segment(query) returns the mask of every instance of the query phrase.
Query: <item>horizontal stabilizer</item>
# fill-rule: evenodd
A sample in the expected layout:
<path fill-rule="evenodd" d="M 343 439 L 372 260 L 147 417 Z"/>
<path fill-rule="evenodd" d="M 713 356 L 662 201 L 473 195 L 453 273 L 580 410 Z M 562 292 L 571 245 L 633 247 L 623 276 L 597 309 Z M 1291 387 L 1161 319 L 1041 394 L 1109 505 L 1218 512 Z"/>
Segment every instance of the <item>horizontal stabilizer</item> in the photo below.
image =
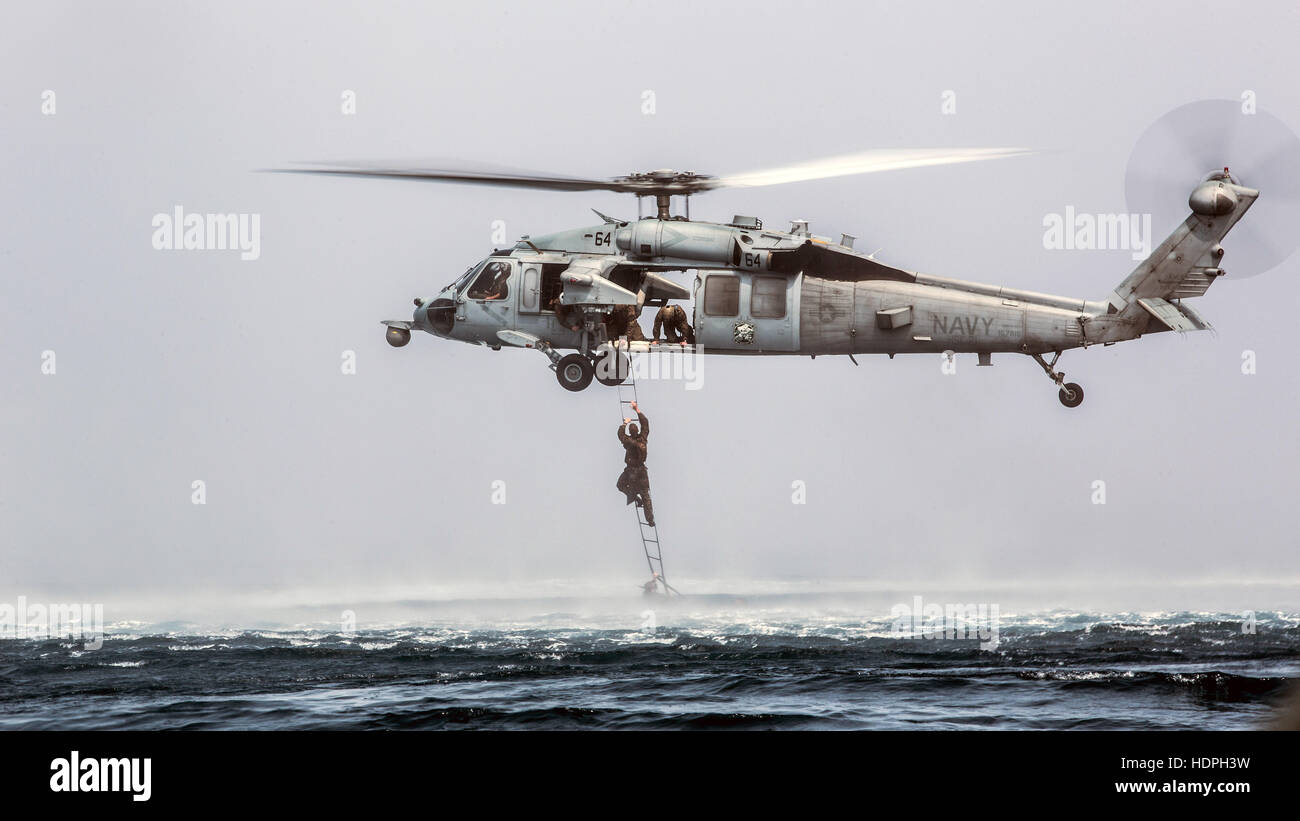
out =
<path fill-rule="evenodd" d="M 1138 304 L 1170 330 L 1181 332 L 1209 329 L 1211 326 L 1192 309 L 1188 306 L 1170 302 L 1162 298 L 1151 297 L 1139 299 Z"/>

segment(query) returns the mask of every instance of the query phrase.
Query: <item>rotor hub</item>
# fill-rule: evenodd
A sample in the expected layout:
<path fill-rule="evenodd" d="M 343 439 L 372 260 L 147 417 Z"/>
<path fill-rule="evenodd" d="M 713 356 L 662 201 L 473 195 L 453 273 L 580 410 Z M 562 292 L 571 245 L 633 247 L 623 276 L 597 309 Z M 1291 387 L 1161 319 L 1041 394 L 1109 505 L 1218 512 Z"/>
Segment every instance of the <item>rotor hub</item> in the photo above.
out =
<path fill-rule="evenodd" d="M 678 171 L 671 169 L 659 169 L 645 172 L 634 172 L 624 176 L 614 178 L 613 182 L 618 186 L 618 190 L 643 196 L 674 195 L 686 196 L 708 190 L 715 186 L 715 177 L 691 171 Z"/>

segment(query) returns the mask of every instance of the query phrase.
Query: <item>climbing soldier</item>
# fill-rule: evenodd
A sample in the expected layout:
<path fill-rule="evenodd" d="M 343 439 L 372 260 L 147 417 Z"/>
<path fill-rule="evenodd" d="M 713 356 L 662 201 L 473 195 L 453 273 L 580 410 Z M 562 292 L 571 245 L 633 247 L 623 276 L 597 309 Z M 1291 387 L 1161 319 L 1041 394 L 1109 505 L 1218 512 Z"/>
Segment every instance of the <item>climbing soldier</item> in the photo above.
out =
<path fill-rule="evenodd" d="M 661 326 L 667 342 L 695 345 L 695 336 L 693 328 L 689 324 L 686 313 L 680 305 L 673 304 L 665 306 L 658 311 L 653 324 L 652 343 L 659 343 Z"/>
<path fill-rule="evenodd" d="M 646 338 L 637 320 L 638 310 L 633 304 L 624 306 L 616 306 L 607 321 L 606 326 L 607 338 L 612 341 L 618 340 L 621 336 L 626 336 L 629 341 L 645 341 Z"/>
<path fill-rule="evenodd" d="M 618 437 L 625 449 L 625 467 L 615 486 L 626 496 L 626 504 L 635 503 L 644 510 L 646 525 L 655 526 L 649 488 L 649 483 L 646 465 L 648 430 L 648 419 L 639 409 L 637 403 L 633 401 L 630 408 L 637 413 L 637 423 L 633 423 L 630 418 L 625 418 L 618 429 Z"/>

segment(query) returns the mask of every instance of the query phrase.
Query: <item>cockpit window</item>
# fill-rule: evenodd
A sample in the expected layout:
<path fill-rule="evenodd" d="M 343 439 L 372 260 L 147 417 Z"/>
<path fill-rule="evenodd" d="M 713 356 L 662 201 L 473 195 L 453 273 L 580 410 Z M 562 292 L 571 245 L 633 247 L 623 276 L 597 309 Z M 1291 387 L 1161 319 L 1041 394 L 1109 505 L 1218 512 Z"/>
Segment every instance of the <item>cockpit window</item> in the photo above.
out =
<path fill-rule="evenodd" d="M 449 288 L 451 291 L 459 292 L 472 277 L 486 265 L 486 260 L 475 265 L 471 266 L 459 277 L 455 281 Z"/>
<path fill-rule="evenodd" d="M 500 260 L 489 262 L 472 284 L 467 294 L 468 298 L 479 300 L 495 300 L 504 299 L 508 293 L 507 281 L 511 272 L 509 263 Z"/>

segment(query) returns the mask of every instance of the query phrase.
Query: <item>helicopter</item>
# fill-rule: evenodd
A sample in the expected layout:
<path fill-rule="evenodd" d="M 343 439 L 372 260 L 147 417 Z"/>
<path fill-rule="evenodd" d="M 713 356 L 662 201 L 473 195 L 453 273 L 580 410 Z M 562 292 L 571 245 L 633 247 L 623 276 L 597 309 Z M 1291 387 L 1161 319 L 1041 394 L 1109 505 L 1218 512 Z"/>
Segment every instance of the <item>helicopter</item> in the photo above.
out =
<path fill-rule="evenodd" d="M 725 224 L 690 219 L 690 196 L 725 187 L 751 187 L 901 169 L 1012 158 L 1033 152 L 1022 148 L 971 148 L 963 149 L 882 149 L 792 166 L 721 177 L 663 169 L 600 180 L 532 173 L 366 164 L 321 164 L 276 170 L 290 173 L 449 182 L 564 191 L 600 190 L 634 194 L 639 218 L 625 221 L 595 211 L 601 223 L 544 235 L 522 237 L 512 247 L 496 250 L 431 297 L 416 297 L 412 320 L 383 320 L 387 342 L 398 348 L 408 345 L 413 331 L 499 350 L 503 345 L 541 351 L 564 389 L 581 392 L 593 382 L 619 385 L 629 374 L 628 354 L 684 347 L 608 337 L 607 322 L 612 313 L 689 301 L 695 341 L 691 351 L 720 355 L 842 355 L 873 354 L 977 354 L 979 366 L 989 366 L 993 354 L 1012 353 L 1031 357 L 1052 381 L 1062 404 L 1071 409 L 1083 403 L 1083 388 L 1056 368 L 1063 351 L 1136 339 L 1153 332 L 1206 330 L 1211 326 L 1186 300 L 1203 295 L 1224 272 L 1222 239 L 1254 203 L 1260 191 L 1242 185 L 1226 167 L 1204 176 L 1187 199 L 1191 214 L 1109 293 L 1098 299 L 1061 296 L 915 272 L 887 265 L 853 248 L 855 238 L 845 233 L 838 240 L 814 234 L 805 220 L 795 220 L 787 231 L 773 230 L 756 217 L 738 215 Z M 696 272 L 689 289 L 667 277 L 670 272 Z M 654 198 L 654 216 L 639 216 L 644 198 Z M 684 199 L 684 214 L 672 214 L 672 197 Z"/>

